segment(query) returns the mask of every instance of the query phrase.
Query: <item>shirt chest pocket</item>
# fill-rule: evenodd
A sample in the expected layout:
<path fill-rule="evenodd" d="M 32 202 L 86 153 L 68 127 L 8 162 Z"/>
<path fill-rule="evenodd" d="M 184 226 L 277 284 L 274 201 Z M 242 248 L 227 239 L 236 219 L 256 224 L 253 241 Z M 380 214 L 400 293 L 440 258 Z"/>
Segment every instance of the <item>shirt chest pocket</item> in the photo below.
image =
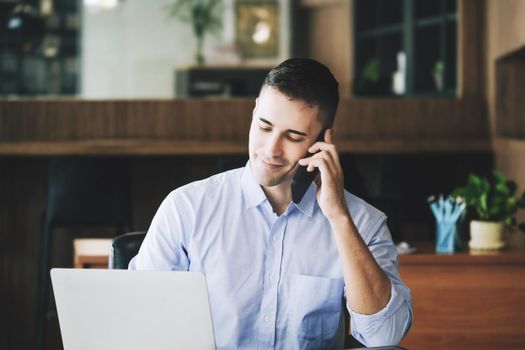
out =
<path fill-rule="evenodd" d="M 291 304 L 291 327 L 296 333 L 302 348 L 329 348 L 333 342 L 338 330 L 341 319 L 342 306 L 343 302 L 343 292 L 344 282 L 342 278 L 331 278 L 302 275 L 293 275 L 291 281 L 291 294 L 293 297 Z"/>

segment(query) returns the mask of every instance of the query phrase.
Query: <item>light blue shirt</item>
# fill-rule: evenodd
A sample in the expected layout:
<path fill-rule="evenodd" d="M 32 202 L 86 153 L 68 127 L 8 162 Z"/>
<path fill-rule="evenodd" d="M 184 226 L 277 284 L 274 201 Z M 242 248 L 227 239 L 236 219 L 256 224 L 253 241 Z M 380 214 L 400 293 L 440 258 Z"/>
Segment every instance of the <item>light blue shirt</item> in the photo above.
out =
<path fill-rule="evenodd" d="M 312 184 L 299 204 L 290 203 L 285 213 L 278 217 L 274 212 L 264 193 L 254 177 L 249 162 L 245 167 L 229 171 L 180 187 L 169 194 L 158 209 L 138 254 L 130 263 L 129 269 L 200 271 L 204 272 L 207 282 L 217 349 L 327 349 L 343 347 L 345 329 L 343 311 L 345 306 L 343 273 L 331 227 L 328 221 L 323 215 L 316 201 L 316 186 Z M 366 346 L 397 344 L 409 329 L 412 321 L 411 300 L 410 292 L 400 279 L 397 266 L 398 257 L 386 224 L 386 216 L 381 212 L 345 190 L 345 197 L 354 222 L 364 241 L 391 282 L 391 297 L 385 308 L 372 315 L 363 315 L 350 310 L 352 335 Z"/>

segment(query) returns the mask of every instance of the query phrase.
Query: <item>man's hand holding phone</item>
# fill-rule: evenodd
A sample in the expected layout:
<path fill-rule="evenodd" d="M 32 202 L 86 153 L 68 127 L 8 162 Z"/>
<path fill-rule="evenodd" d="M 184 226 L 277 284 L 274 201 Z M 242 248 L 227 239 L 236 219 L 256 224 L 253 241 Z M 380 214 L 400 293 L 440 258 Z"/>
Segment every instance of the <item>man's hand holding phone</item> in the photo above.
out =
<path fill-rule="evenodd" d="M 344 196 L 344 178 L 337 151 L 335 146 L 332 141 L 333 129 L 325 129 L 324 141 L 319 141 L 313 144 L 307 151 L 314 155 L 299 160 L 299 164 L 303 166 L 307 166 L 307 171 L 312 172 L 315 168 L 319 169 L 319 173 L 314 180 L 317 186 L 317 201 L 325 217 L 330 220 L 338 219 L 349 215 L 349 213 Z"/>

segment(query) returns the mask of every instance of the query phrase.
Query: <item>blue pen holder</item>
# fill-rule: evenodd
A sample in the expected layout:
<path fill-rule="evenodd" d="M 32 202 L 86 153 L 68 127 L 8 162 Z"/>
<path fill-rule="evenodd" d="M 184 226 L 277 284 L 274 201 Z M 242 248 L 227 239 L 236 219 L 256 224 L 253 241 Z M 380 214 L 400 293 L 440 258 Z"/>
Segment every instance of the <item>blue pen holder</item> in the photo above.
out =
<path fill-rule="evenodd" d="M 432 212 L 436 220 L 436 252 L 441 253 L 453 253 L 461 249 L 461 243 L 460 226 L 465 216 L 466 202 L 460 197 L 451 197 L 445 198 L 441 195 L 438 200 L 432 195 L 428 200 Z"/>
<path fill-rule="evenodd" d="M 457 222 L 436 221 L 436 253 L 453 253 L 457 251 L 461 250 L 461 241 Z"/>

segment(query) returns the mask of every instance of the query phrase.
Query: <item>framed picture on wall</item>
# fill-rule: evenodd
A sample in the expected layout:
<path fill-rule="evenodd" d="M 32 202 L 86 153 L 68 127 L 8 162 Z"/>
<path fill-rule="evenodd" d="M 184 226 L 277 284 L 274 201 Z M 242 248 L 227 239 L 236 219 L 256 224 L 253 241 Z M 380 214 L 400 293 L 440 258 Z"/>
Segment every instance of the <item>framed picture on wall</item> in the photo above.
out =
<path fill-rule="evenodd" d="M 243 58 L 251 59 L 262 58 L 276 58 L 279 54 L 279 9 L 277 1 L 259 1 L 239 0 L 235 2 L 236 22 L 235 30 L 237 46 Z"/>

